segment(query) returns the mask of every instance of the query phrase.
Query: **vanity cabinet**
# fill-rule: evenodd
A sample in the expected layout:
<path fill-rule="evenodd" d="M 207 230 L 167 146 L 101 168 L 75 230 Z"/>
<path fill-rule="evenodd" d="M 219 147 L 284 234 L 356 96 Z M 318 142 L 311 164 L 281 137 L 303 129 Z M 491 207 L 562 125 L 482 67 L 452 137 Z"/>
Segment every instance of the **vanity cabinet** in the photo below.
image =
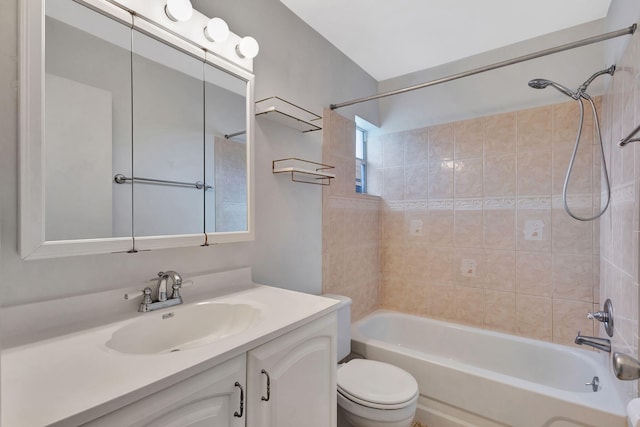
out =
<path fill-rule="evenodd" d="M 245 427 L 246 412 L 241 407 L 241 398 L 247 399 L 240 387 L 245 388 L 246 358 L 244 353 L 230 360 L 122 408 L 83 425 L 87 427 L 110 427 L 119 426 L 142 427 Z"/>
<path fill-rule="evenodd" d="M 111 427 L 115 426 L 148 427 L 327 427 L 336 427 L 336 339 L 337 322 L 335 313 L 331 313 L 272 340 L 217 366 L 134 402 L 115 411 L 82 425 L 84 427 Z"/>
<path fill-rule="evenodd" d="M 336 316 L 332 314 L 288 333 L 248 352 L 247 359 L 247 380 L 248 388 L 247 427 L 336 427 Z"/>

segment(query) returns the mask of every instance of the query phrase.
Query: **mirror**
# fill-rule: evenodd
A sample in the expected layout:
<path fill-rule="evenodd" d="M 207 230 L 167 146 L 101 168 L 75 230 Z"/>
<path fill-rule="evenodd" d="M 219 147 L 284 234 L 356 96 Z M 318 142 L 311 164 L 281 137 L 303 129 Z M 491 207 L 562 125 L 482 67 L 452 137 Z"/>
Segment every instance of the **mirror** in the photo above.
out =
<path fill-rule="evenodd" d="M 205 229 L 206 233 L 248 231 L 247 198 L 247 167 L 248 151 L 246 128 L 246 84 L 209 64 L 205 64 L 205 146 L 206 182 L 214 182 L 213 188 L 205 193 Z"/>
<path fill-rule="evenodd" d="M 253 75 L 242 68 L 210 54 L 106 1 L 94 0 L 90 9 L 73 0 L 25 0 L 29 3 L 22 11 L 27 16 L 21 53 L 29 58 L 28 66 L 21 71 L 21 101 L 23 114 L 21 145 L 21 252 L 24 259 L 198 245 L 252 240 L 250 163 L 253 115 Z"/>
<path fill-rule="evenodd" d="M 46 1 L 45 36 L 46 42 L 44 72 L 44 149 L 45 241 L 54 241 L 122 237 L 131 236 L 131 188 L 119 188 L 113 181 L 113 169 L 130 176 L 132 167 L 131 62 L 131 29 L 124 25 L 72 2 L 60 1 Z"/>
<path fill-rule="evenodd" d="M 133 111 L 133 169 L 134 173 L 133 196 L 134 205 L 133 212 L 134 237 L 168 235 L 194 234 L 203 233 L 204 215 L 204 201 L 203 192 L 205 163 L 203 159 L 204 133 L 203 62 L 134 30 L 132 41 Z"/>

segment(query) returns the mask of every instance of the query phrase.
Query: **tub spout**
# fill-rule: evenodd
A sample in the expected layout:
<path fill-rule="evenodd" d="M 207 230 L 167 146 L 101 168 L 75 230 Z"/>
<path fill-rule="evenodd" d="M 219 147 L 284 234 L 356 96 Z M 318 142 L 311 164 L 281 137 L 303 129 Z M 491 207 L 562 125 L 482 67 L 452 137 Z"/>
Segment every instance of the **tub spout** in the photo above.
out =
<path fill-rule="evenodd" d="M 579 330 L 575 340 L 575 344 L 580 345 L 586 345 L 610 353 L 611 351 L 611 343 L 609 339 L 601 338 L 597 337 L 585 336 L 580 335 L 580 331 Z"/>
<path fill-rule="evenodd" d="M 628 355 L 618 352 L 614 352 L 612 359 L 612 361 L 614 372 L 617 378 L 621 380 L 635 380 L 640 378 L 640 362 L 634 358 Z"/>

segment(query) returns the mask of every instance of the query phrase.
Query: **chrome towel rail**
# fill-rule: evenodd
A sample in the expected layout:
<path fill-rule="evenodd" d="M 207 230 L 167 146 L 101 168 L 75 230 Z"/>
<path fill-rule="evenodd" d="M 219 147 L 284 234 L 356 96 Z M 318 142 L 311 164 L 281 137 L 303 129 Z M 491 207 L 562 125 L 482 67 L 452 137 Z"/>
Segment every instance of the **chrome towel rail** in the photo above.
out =
<path fill-rule="evenodd" d="M 632 142 L 639 142 L 640 138 L 634 138 L 634 136 L 640 132 L 640 125 L 638 125 L 628 136 L 622 139 L 618 142 L 618 147 L 623 147 Z"/>
<path fill-rule="evenodd" d="M 127 177 L 122 174 L 116 174 L 114 177 L 114 182 L 118 184 L 123 184 L 128 181 L 134 181 L 143 183 L 162 184 L 167 184 L 171 185 L 180 186 L 192 187 L 198 189 L 205 189 L 205 191 L 213 188 L 213 186 L 204 184 L 201 180 L 194 183 L 166 180 L 136 177 Z"/>

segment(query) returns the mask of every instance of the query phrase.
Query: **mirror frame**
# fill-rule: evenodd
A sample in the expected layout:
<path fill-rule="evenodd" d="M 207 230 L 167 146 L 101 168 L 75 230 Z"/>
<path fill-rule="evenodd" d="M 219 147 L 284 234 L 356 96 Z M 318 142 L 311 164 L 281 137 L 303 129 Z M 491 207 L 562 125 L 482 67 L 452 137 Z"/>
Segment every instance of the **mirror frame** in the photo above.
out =
<path fill-rule="evenodd" d="M 45 0 L 20 0 L 19 63 L 20 88 L 19 101 L 19 162 L 20 172 L 19 195 L 19 210 L 20 226 L 19 251 L 22 258 L 26 260 L 81 255 L 123 252 L 193 246 L 208 246 L 212 244 L 248 241 L 254 240 L 254 184 L 252 171 L 254 166 L 254 152 L 253 148 L 255 115 L 254 98 L 254 76 L 251 70 L 253 65 L 237 60 L 232 62 L 203 48 L 198 42 L 189 42 L 179 35 L 183 30 L 171 31 L 135 15 L 124 9 L 104 0 L 74 0 L 86 7 L 148 35 L 179 50 L 228 73 L 246 82 L 247 166 L 247 231 L 206 233 L 203 225 L 202 233 L 183 235 L 102 238 L 52 241 L 45 241 L 44 149 L 44 44 Z M 207 19 L 203 14 L 193 11 L 199 21 Z M 249 68 L 237 65 L 238 61 Z"/>

